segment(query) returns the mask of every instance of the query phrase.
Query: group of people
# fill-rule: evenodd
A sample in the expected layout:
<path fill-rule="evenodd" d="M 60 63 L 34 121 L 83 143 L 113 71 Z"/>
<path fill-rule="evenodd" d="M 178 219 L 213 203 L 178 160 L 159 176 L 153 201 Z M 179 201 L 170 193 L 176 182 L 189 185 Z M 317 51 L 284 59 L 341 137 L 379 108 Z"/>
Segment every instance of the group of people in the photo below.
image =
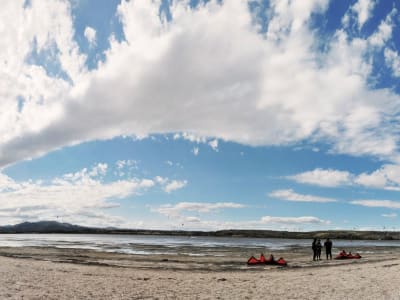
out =
<path fill-rule="evenodd" d="M 322 244 L 320 239 L 314 238 L 313 243 L 312 241 L 313 259 L 314 261 L 319 260 L 321 260 Z M 332 259 L 332 247 L 333 243 L 332 242 L 328 237 L 324 243 L 324 246 L 326 254 L 326 259 Z"/>

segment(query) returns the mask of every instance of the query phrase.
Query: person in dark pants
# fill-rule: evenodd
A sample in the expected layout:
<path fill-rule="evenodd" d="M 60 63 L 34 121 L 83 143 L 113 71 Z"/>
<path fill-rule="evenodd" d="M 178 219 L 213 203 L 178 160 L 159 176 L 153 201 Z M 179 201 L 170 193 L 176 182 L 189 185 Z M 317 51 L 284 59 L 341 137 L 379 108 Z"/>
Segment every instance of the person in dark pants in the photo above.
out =
<path fill-rule="evenodd" d="M 313 261 L 315 261 L 317 257 L 317 244 L 316 246 L 317 242 L 317 240 L 315 237 L 312 243 L 313 257 Z"/>
<path fill-rule="evenodd" d="M 333 245 L 331 240 L 328 237 L 327 239 L 324 243 L 324 245 L 326 253 L 326 257 L 327 261 L 329 256 L 329 259 L 332 259 L 332 252 L 331 254 L 332 249 L 332 245 Z"/>
<path fill-rule="evenodd" d="M 316 243 L 316 248 L 317 260 L 321 260 L 321 256 L 322 248 L 321 240 L 319 238 Z"/>

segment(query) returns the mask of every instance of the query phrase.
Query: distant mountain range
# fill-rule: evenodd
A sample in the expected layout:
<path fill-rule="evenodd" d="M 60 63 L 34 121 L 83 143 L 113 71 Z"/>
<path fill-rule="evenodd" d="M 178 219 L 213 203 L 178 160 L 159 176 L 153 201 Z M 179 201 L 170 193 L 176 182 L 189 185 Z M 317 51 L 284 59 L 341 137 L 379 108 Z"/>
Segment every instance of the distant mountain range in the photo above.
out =
<path fill-rule="evenodd" d="M 384 240 L 400 240 L 400 232 L 390 231 L 348 231 L 344 230 L 326 231 L 300 232 L 261 230 L 231 230 L 209 231 L 186 231 L 182 230 L 178 231 L 134 229 L 103 228 L 87 227 L 54 221 L 42 221 L 38 222 L 26 222 L 14 225 L 0 226 L 0 234 L 21 233 L 60 233 L 83 234 L 126 234 L 149 235 L 166 235 L 189 236 L 207 236 L 230 237 L 276 238 L 283 238 L 306 239 L 318 238 L 323 239 L 329 237 L 333 239 L 345 239 Z"/>
<path fill-rule="evenodd" d="M 77 233 L 89 231 L 93 230 L 92 228 L 69 224 L 70 223 L 62 223 L 55 221 L 42 221 L 38 222 L 24 222 L 19 224 L 13 225 L 0 226 L 0 233 Z"/>

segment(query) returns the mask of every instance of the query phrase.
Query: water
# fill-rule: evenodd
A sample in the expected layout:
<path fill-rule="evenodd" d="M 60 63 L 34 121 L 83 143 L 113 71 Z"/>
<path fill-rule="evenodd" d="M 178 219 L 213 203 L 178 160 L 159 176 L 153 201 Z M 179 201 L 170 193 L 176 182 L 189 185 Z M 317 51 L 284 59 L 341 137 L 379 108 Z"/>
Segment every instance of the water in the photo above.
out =
<path fill-rule="evenodd" d="M 65 248 L 88 249 L 99 251 L 122 253 L 150 255 L 155 254 L 181 254 L 197 256 L 208 255 L 219 255 L 223 256 L 228 253 L 248 251 L 285 250 L 296 247 L 310 247 L 312 241 L 307 239 L 276 239 L 260 238 L 204 237 L 163 236 L 143 235 L 112 235 L 76 234 L 0 234 L 0 247 L 48 247 Z M 334 247 L 341 249 L 353 248 L 380 247 L 400 247 L 400 241 L 378 241 L 356 240 L 352 241 L 346 240 L 334 240 Z"/>

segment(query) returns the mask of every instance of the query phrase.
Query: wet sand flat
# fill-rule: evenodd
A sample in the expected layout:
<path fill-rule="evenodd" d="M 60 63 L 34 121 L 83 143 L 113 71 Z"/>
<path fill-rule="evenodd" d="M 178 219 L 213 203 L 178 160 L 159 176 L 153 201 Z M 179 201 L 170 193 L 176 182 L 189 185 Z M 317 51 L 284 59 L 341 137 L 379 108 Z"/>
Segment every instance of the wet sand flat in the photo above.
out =
<path fill-rule="evenodd" d="M 310 261 L 309 249 L 295 249 L 289 252 L 275 253 L 285 257 L 289 263 L 287 268 L 268 266 L 247 267 L 247 254 L 242 257 L 225 257 L 165 256 L 159 255 L 145 256 L 98 252 L 88 250 L 21 247 L 23 248 L 0 248 L 0 299 L 400 299 L 400 252 L 396 249 L 363 249 L 364 253 L 375 252 L 375 254 L 365 254 L 361 260 L 341 261 L 336 260 L 315 262 Z"/>

